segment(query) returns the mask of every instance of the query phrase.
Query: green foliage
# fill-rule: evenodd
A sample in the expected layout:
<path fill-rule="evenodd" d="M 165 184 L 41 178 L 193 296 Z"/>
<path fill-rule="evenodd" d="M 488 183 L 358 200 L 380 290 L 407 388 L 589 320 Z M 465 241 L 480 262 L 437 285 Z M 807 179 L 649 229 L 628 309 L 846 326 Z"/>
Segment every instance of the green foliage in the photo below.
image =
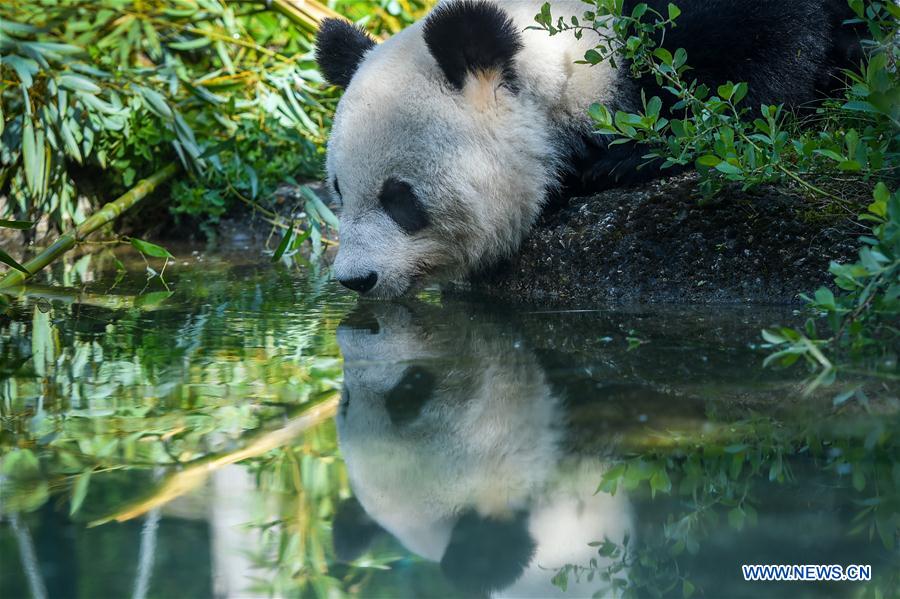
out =
<path fill-rule="evenodd" d="M 844 207 L 846 201 L 821 183 L 836 176 L 857 181 L 857 186 L 874 190 L 875 200 L 859 219 L 871 227 L 871 234 L 861 238 L 862 245 L 857 263 L 831 265 L 839 295 L 822 288 L 806 301 L 815 313 L 826 316 L 834 334 L 826 340 L 857 350 L 884 346 L 897 337 L 896 319 L 900 311 L 900 194 L 897 167 L 900 156 L 900 80 L 897 39 L 900 5 L 878 0 L 850 0 L 857 22 L 866 24 L 872 40 L 864 42 L 867 58 L 859 73 L 847 73 L 850 83 L 843 98 L 826 101 L 813 122 L 801 122 L 781 106 L 746 107 L 742 103 L 749 91 L 745 82 L 722 82 L 713 90 L 691 78 L 690 58 L 684 50 L 664 48 L 666 28 L 676 26 L 681 9 L 670 3 L 665 15 L 642 3 L 635 6 L 630 14 L 624 14 L 622 0 L 593 0 L 582 18 L 554 19 L 548 2 L 536 17 L 537 27 L 553 35 L 568 31 L 581 38 L 587 30 L 600 37 L 598 45 L 586 53 L 583 63 L 595 65 L 605 61 L 627 63 L 635 78 L 652 77 L 670 96 L 644 98 L 641 113 L 614 112 L 597 103 L 589 111 L 599 133 L 615 137 L 611 144 L 637 143 L 646 149 L 645 159 L 664 168 L 694 166 L 700 174 L 701 188 L 709 198 L 726 184 L 739 184 L 745 189 L 771 183 L 796 186 L 808 196 Z M 829 371 L 833 365 L 821 352 L 814 322 L 803 332 L 766 333 L 782 362 L 791 363 L 801 355 Z"/>
<path fill-rule="evenodd" d="M 380 35 L 394 34 L 424 15 L 436 1 L 433 0 L 332 0 L 331 5 L 339 12 L 346 15 L 351 19 L 365 25 L 367 29 Z"/>
<path fill-rule="evenodd" d="M 176 158 L 192 176 L 174 185 L 173 212 L 213 220 L 225 212 L 240 192 L 255 198 L 267 198 L 288 173 L 305 179 L 317 176 L 335 95 L 324 88 L 312 61 L 311 34 L 297 29 L 261 3 L 226 4 L 220 0 L 102 0 L 86 3 L 75 0 L 42 0 L 35 2 L 14 1 L 0 6 L 0 60 L 2 67 L 3 134 L 0 149 L 0 191 L 16 201 L 6 209 L 22 217 L 49 215 L 60 228 L 81 222 L 86 216 L 77 198 L 99 189 L 105 199 Z"/>

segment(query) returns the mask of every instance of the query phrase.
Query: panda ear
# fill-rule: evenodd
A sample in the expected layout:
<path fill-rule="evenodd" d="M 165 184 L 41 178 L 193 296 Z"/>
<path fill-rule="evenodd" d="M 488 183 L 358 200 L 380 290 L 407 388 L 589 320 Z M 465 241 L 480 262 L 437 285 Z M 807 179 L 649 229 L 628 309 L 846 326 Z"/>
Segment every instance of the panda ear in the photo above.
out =
<path fill-rule="evenodd" d="M 376 45 L 375 41 L 364 31 L 348 22 L 340 19 L 329 18 L 322 21 L 316 39 L 316 61 L 325 78 L 330 84 L 346 88 L 353 76 L 367 51 Z"/>
<path fill-rule="evenodd" d="M 505 11 L 495 4 L 486 0 L 457 0 L 438 6 L 426 19 L 423 33 L 426 44 L 450 83 L 459 90 L 463 89 L 468 75 L 494 72 L 500 75 L 506 84 L 515 87 L 514 57 L 522 47 L 521 36 L 513 21 Z"/>

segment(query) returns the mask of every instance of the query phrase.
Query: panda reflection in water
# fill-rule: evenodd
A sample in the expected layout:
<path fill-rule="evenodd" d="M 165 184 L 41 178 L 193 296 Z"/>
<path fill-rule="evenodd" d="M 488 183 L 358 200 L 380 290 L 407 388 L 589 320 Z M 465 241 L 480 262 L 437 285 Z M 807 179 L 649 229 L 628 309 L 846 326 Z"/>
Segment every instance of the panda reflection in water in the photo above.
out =
<path fill-rule="evenodd" d="M 384 303 L 360 306 L 338 329 L 337 337 L 344 359 L 344 390 L 337 418 L 339 443 L 355 498 L 343 501 L 332 524 L 337 558 L 348 562 L 360 556 L 378 534 L 389 533 L 414 554 L 439 563 L 448 580 L 466 594 L 546 597 L 561 593 L 550 583 L 556 569 L 569 563 L 586 565 L 593 557 L 607 564 L 588 543 L 608 539 L 620 545 L 633 528 L 630 504 L 625 493 L 595 493 L 607 465 L 596 454 L 582 455 L 575 449 L 565 403 L 554 393 L 537 359 L 513 329 L 494 319 L 471 320 L 471 310 Z M 598 577 L 592 583 L 570 581 L 569 592 L 581 595 L 610 591 Z"/>
<path fill-rule="evenodd" d="M 652 80 L 637 81 L 607 62 L 593 67 L 575 64 L 599 39 L 589 31 L 578 41 L 571 32 L 551 37 L 544 31 L 528 30 L 544 0 L 444 0 L 425 18 L 379 45 L 351 24 L 336 20 L 323 21 L 317 41 L 317 61 L 327 81 L 346 89 L 337 109 L 327 155 L 328 184 L 342 208 L 339 250 L 333 274 L 345 287 L 375 298 L 396 298 L 432 281 L 457 280 L 514 254 L 551 196 L 581 194 L 658 175 L 653 164 L 639 169 L 645 149 L 631 145 L 609 146 L 609 138 L 593 133 L 587 109 L 595 101 L 615 110 L 640 110 L 642 87 L 650 96 L 671 97 Z M 839 68 L 858 64 L 859 44 L 855 31 L 842 23 L 853 16 L 844 0 L 675 0 L 682 10 L 676 27 L 666 32 L 666 47 L 687 49 L 692 76 L 711 87 L 729 81 L 749 83 L 750 92 L 743 105 L 754 111 L 762 104 L 806 105 L 839 86 Z M 553 16 L 581 15 L 587 7 L 581 0 L 553 0 Z M 670 0 L 643 0 L 664 14 Z M 638 0 L 625 0 L 627 14 Z"/>

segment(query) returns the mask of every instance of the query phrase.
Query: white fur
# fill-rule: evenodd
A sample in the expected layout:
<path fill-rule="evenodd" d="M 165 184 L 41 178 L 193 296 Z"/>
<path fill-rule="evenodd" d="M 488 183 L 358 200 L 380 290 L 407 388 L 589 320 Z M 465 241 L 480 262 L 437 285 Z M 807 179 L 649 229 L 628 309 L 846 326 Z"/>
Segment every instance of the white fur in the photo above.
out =
<path fill-rule="evenodd" d="M 339 103 L 328 148 L 327 169 L 329 181 L 338 179 L 342 193 L 341 244 L 333 269 L 337 279 L 348 279 L 376 272 L 379 278 L 371 296 L 394 298 L 427 281 L 454 279 L 515 252 L 540 213 L 547 190 L 554 186 L 563 150 L 561 141 L 587 125 L 586 110 L 591 102 L 606 99 L 613 74 L 610 66 L 589 67 L 574 64 L 594 42 L 587 35 L 580 42 L 571 35 L 550 36 L 542 31 L 526 30 L 543 2 L 529 1 L 496 1 L 511 15 L 522 32 L 524 47 L 515 60 L 520 90 L 516 95 L 500 84 L 500 79 L 489 72 L 470 77 L 462 94 L 450 87 L 422 39 L 423 21 L 415 24 L 368 52 Z M 433 224 L 417 234 L 407 236 L 379 207 L 378 194 L 386 178 L 397 177 L 411 184 L 428 211 Z M 555 15 L 581 14 L 586 6 L 579 1 L 553 2 Z"/>

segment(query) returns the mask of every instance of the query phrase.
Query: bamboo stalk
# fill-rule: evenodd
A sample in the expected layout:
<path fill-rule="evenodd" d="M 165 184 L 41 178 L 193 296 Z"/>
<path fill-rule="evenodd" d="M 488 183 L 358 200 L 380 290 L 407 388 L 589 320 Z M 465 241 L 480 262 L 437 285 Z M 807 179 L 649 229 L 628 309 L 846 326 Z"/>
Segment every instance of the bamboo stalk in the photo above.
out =
<path fill-rule="evenodd" d="M 317 30 L 321 21 L 327 18 L 333 18 L 346 19 L 344 17 L 321 2 L 314 0 L 271 0 L 270 4 L 272 8 L 280 12 L 304 30 L 314 34 Z"/>
<path fill-rule="evenodd" d="M 0 282 L 0 289 L 18 286 L 72 248 L 80 241 L 104 225 L 116 219 L 123 213 L 145 198 L 162 184 L 179 172 L 180 164 L 172 162 L 141 182 L 122 196 L 107 204 L 77 227 L 65 233 L 39 254 L 24 264 L 27 274 L 12 269 Z"/>
<path fill-rule="evenodd" d="M 295 441 L 300 434 L 335 416 L 340 399 L 337 393 L 323 401 L 307 408 L 298 416 L 287 422 L 284 427 L 270 432 L 265 432 L 254 438 L 242 448 L 222 455 L 211 456 L 174 473 L 151 495 L 111 514 L 90 522 L 88 526 L 93 527 L 113 521 L 123 522 L 140 516 L 154 509 L 158 509 L 170 501 L 195 489 L 207 480 L 208 476 L 220 468 L 263 455 L 272 450 Z"/>

